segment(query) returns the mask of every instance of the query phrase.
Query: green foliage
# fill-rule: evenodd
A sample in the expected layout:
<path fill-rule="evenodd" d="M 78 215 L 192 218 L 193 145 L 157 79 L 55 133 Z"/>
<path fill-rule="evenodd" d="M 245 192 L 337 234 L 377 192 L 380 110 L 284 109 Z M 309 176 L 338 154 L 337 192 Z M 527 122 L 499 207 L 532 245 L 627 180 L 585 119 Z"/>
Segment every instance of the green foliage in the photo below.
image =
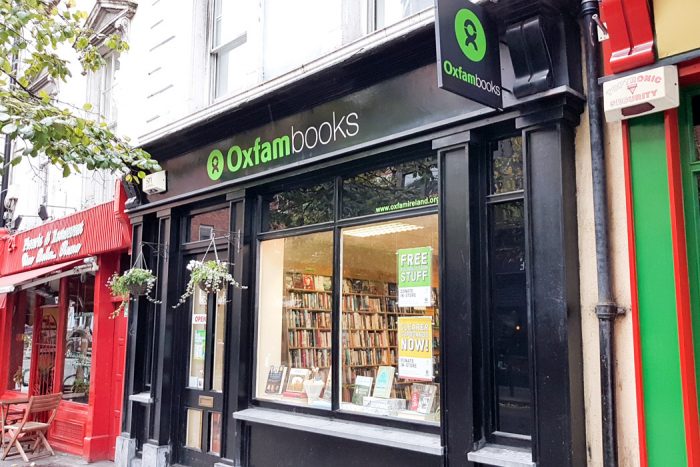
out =
<path fill-rule="evenodd" d="M 237 282 L 229 272 L 229 263 L 217 259 L 205 261 L 192 260 L 188 263 L 187 268 L 191 273 L 185 292 L 180 298 L 178 303 L 172 307 L 176 308 L 185 303 L 188 298 L 193 295 L 196 287 L 198 287 L 207 293 L 217 292 L 231 285 L 245 290 L 246 287 Z"/>
<path fill-rule="evenodd" d="M 160 170 L 158 163 L 145 151 L 131 146 L 126 139 L 116 136 L 105 123 L 82 117 L 82 113 L 91 111 L 89 103 L 81 109 L 67 104 L 53 102 L 46 92 L 34 92 L 31 85 L 45 74 L 59 82 L 66 82 L 70 77 L 69 62 L 58 51 L 72 46 L 85 72 L 95 71 L 106 64 L 98 48 L 101 44 L 118 53 L 128 51 L 128 44 L 117 34 L 104 36 L 83 27 L 86 13 L 75 10 L 72 0 L 0 0 L 0 132 L 22 143 L 25 148 L 21 156 L 12 161 L 13 166 L 19 163 L 22 157 L 44 155 L 67 176 L 74 172 L 79 172 L 82 164 L 90 170 L 101 169 L 124 174 L 128 181 L 137 182 L 145 172 Z M 13 65 L 13 57 L 19 57 L 17 66 Z"/>
<path fill-rule="evenodd" d="M 150 298 L 149 295 L 155 283 L 156 279 L 151 270 L 140 268 L 131 268 L 120 275 L 116 273 L 108 280 L 107 284 L 110 288 L 113 296 L 118 297 L 122 297 L 122 301 L 117 309 L 111 315 L 112 318 L 118 316 L 128 303 L 129 295 L 140 295 L 144 294 L 152 303 L 161 303 Z"/>

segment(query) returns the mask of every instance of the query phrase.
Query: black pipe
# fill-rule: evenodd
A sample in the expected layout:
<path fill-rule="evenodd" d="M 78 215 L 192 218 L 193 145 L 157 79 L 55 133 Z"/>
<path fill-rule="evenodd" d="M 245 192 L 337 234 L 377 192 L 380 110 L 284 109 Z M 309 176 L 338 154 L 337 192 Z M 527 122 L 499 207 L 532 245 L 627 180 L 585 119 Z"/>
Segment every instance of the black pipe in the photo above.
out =
<path fill-rule="evenodd" d="M 5 216 L 5 199 L 9 186 L 10 164 L 12 156 L 12 138 L 6 134 L 4 138 L 4 146 L 3 161 L 0 186 L 0 228 L 6 227 Z M 12 56 L 12 73 L 15 77 L 18 69 L 18 56 L 15 52 Z M 9 85 L 11 90 L 15 84 L 12 78 Z"/>
<path fill-rule="evenodd" d="M 608 207 L 607 202 L 602 103 L 602 94 L 598 79 L 600 75 L 600 48 L 597 35 L 598 0 L 581 0 L 581 15 L 583 24 L 587 85 L 587 98 L 590 138 L 594 212 L 595 243 L 597 267 L 598 301 L 595 310 L 599 324 L 601 389 L 603 462 L 605 467 L 618 467 L 616 429 L 614 379 L 614 321 L 620 312 L 612 297 L 610 273 L 608 227 Z"/>
<path fill-rule="evenodd" d="M 4 206 L 5 199 L 9 186 L 9 178 L 11 154 L 12 140 L 9 135 L 5 135 L 4 142 L 4 147 L 2 179 L 0 185 L 0 228 L 5 227 L 5 204 Z"/>

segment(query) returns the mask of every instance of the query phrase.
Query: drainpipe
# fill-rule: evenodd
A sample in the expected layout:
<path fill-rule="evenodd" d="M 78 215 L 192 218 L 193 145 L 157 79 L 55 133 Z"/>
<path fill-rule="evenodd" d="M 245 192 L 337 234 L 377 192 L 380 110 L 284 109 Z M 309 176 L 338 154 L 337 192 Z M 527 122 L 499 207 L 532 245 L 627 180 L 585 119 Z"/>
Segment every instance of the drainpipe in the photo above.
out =
<path fill-rule="evenodd" d="M 12 153 L 12 140 L 9 135 L 5 135 L 4 140 L 4 149 L 3 162 L 2 166 L 4 170 L 1 175 L 2 179 L 0 185 L 0 228 L 5 227 L 5 207 L 4 202 L 9 186 L 9 181 L 10 169 L 9 165 Z"/>
<path fill-rule="evenodd" d="M 9 135 L 5 135 L 4 140 L 4 149 L 2 169 L 0 188 L 0 228 L 4 228 L 6 224 L 5 219 L 5 206 L 4 204 L 6 195 L 9 187 L 10 163 L 12 156 L 12 140 Z M 13 75 L 16 75 L 18 64 L 18 58 L 17 54 L 13 54 L 12 59 L 12 67 Z M 10 79 L 10 89 L 14 86 L 14 82 Z"/>
<path fill-rule="evenodd" d="M 618 467 L 617 451 L 614 380 L 614 320 L 621 312 L 613 300 L 611 289 L 608 228 L 608 206 L 607 202 L 602 103 L 602 92 L 598 82 L 600 74 L 600 48 L 597 37 L 598 7 L 598 0 L 582 0 L 580 13 L 582 18 L 587 82 L 587 99 L 590 136 L 594 213 L 595 242 L 597 269 L 598 299 L 595 311 L 599 324 L 602 422 L 603 461 L 605 467 Z"/>

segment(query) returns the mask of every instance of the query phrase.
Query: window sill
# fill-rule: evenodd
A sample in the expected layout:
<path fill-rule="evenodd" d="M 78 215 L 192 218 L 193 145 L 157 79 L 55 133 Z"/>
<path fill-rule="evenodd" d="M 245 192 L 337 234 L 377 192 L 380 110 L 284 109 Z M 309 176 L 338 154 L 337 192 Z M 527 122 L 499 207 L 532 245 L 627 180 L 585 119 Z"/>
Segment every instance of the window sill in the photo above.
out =
<path fill-rule="evenodd" d="M 439 435 L 423 433 L 389 427 L 385 427 L 350 421 L 330 419 L 323 417 L 263 408 L 250 408 L 232 414 L 235 419 L 248 422 L 269 425 L 358 441 L 434 455 L 443 455 L 443 449 Z"/>
<path fill-rule="evenodd" d="M 467 456 L 469 461 L 486 465 L 506 467 L 536 467 L 536 463 L 532 462 L 532 455 L 529 449 L 492 444 L 489 444 L 476 451 L 469 452 Z"/>
<path fill-rule="evenodd" d="M 141 393 L 129 395 L 129 401 L 137 402 L 139 403 L 148 405 L 153 403 L 153 399 L 151 396 L 150 392 L 143 392 Z"/>

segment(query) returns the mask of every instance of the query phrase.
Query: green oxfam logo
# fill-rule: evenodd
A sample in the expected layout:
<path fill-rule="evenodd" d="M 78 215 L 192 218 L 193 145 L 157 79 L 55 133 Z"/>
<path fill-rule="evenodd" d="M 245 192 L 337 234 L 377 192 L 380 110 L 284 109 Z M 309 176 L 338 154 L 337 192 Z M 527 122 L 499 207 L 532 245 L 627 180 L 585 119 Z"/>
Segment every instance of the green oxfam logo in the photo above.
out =
<path fill-rule="evenodd" d="M 224 170 L 224 157 L 221 151 L 217 149 L 212 151 L 209 156 L 207 164 L 207 168 L 208 174 L 211 180 L 218 180 L 221 176 Z"/>
<path fill-rule="evenodd" d="M 459 10 L 455 17 L 455 35 L 460 48 L 465 56 L 470 60 L 474 62 L 479 62 L 484 58 L 487 46 L 485 34 L 481 22 L 474 12 L 465 8 Z"/>

